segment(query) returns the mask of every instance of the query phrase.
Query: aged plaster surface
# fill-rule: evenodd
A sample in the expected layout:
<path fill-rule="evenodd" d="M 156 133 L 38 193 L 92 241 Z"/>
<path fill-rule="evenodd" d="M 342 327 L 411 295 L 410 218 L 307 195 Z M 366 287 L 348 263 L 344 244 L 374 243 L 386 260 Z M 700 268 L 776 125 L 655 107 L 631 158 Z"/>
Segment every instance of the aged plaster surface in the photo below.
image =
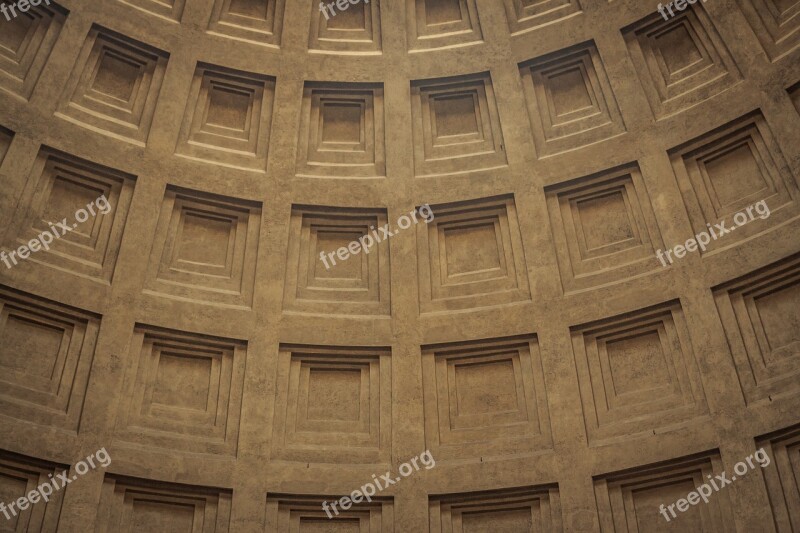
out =
<path fill-rule="evenodd" d="M 323 14 L 314 2 L 275 0 L 66 1 L 35 7 L 8 22 L 0 17 L 0 225 L 3 251 L 15 250 L 103 194 L 112 206 L 11 268 L 0 264 L 0 499 L 10 503 L 53 473 L 105 446 L 113 462 L 91 472 L 0 526 L 15 531 L 630 531 L 786 531 L 800 530 L 798 410 L 800 403 L 800 190 L 798 4 L 789 0 L 707 0 L 664 19 L 650 2 L 638 0 L 373 0 Z M 667 523 L 657 510 L 763 447 L 774 459 Z M 321 507 L 426 450 L 436 458 L 436 467 L 413 474 L 329 521 Z M 764 199 L 772 216 L 754 221 L 664 268 L 656 255 Z M 327 270 L 319 258 L 426 204 L 435 214 Z"/>

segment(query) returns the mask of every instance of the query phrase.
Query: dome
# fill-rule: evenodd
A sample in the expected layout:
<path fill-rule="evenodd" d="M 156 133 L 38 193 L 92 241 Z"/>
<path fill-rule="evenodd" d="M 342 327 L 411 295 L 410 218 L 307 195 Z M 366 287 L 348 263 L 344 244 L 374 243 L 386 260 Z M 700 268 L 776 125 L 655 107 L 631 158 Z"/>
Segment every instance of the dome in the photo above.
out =
<path fill-rule="evenodd" d="M 675 0 L 667 4 L 625 0 L 45 0 L 5 0 L 0 15 L 0 531 L 466 532 L 800 531 L 800 97 L 800 4 L 794 0 Z"/>

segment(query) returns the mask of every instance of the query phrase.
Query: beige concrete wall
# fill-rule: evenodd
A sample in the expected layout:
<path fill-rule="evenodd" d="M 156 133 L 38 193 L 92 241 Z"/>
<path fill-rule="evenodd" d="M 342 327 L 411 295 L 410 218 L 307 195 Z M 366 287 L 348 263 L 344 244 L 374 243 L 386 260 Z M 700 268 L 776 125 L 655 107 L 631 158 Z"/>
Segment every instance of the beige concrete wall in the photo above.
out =
<path fill-rule="evenodd" d="M 372 0 L 326 20 L 314 3 L 298 0 L 65 0 L 0 23 L 0 223 L 3 251 L 15 250 L 104 193 L 112 207 L 0 275 L 0 502 L 8 502 L 104 446 L 113 464 L 79 477 L 48 504 L 39 503 L 8 522 L 0 515 L 0 531 L 638 531 L 795 531 L 800 529 L 798 406 L 800 402 L 800 196 L 798 4 L 788 0 L 707 0 L 665 21 L 648 0 Z M 428 449 L 437 467 L 418 471 L 329 523 L 319 504 L 347 494 Z M 727 472 L 762 445 L 773 459 L 668 523 L 657 513 L 711 476 Z M 327 270 L 318 258 L 427 203 L 436 215 Z M 771 211 L 666 267 L 655 255 L 763 200 Z"/>

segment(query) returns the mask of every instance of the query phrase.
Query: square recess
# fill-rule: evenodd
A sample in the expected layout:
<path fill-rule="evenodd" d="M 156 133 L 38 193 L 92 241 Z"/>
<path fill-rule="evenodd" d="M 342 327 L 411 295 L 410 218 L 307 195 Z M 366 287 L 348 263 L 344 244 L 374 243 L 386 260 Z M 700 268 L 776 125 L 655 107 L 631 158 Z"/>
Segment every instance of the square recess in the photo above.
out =
<path fill-rule="evenodd" d="M 25 13 L 17 12 L 17 16 L 8 21 L 1 19 L 2 29 L 0 33 L 0 90 L 25 100 L 30 99 L 35 86 L 59 36 L 69 12 L 52 1 L 49 6 L 43 5 L 32 7 Z"/>
<path fill-rule="evenodd" d="M 735 229 L 735 234 L 726 233 L 713 241 L 702 254 L 713 253 L 721 248 L 736 245 L 765 232 L 765 225 L 775 228 L 798 216 L 798 185 L 769 127 L 760 111 L 755 111 L 672 149 L 669 153 L 693 230 L 697 233 L 708 231 L 707 224 L 726 223 L 726 230 Z M 752 216 L 744 215 L 749 224 L 739 227 L 741 217 L 735 214 L 761 201 L 765 201 L 770 211 L 769 218 L 763 221 L 754 219 L 762 216 L 751 209 Z"/>
<path fill-rule="evenodd" d="M 418 260 L 420 280 L 420 293 L 422 312 L 442 312 L 456 309 L 475 308 L 516 302 L 530 299 L 527 272 L 517 216 L 513 197 L 502 197 L 433 206 L 434 218 L 428 225 L 418 225 L 417 234 Z"/>
<path fill-rule="evenodd" d="M 762 470 L 772 512 L 775 527 L 777 531 L 790 531 L 797 530 L 800 525 L 800 486 L 798 482 L 800 478 L 800 424 L 756 438 L 756 447 L 764 450 L 772 462 L 771 467 Z"/>
<path fill-rule="evenodd" d="M 659 511 L 659 507 L 683 498 L 718 472 L 725 472 L 718 451 L 708 453 L 635 468 L 623 472 L 606 474 L 594 478 L 595 495 L 600 515 L 600 526 L 603 531 L 629 532 L 652 531 L 667 531 L 663 528 L 667 523 Z M 712 496 L 706 504 L 692 506 L 685 512 L 671 516 L 671 520 L 677 518 L 676 523 L 680 531 L 731 531 L 735 529 L 732 523 L 733 510 L 726 491 L 722 490 Z"/>
<path fill-rule="evenodd" d="M 709 413 L 704 391 L 687 326 L 680 304 L 677 301 L 571 328 L 574 353 L 577 367 L 585 420 L 590 445 L 601 445 L 650 433 L 657 428 L 674 427 Z"/>
<path fill-rule="evenodd" d="M 215 488 L 167 483 L 107 474 L 103 482 L 97 516 L 97 531 L 153 531 L 176 532 L 181 531 L 201 533 L 227 533 L 230 527 L 231 499 L 232 495 L 230 491 Z"/>
<path fill-rule="evenodd" d="M 71 231 L 52 241 L 48 250 L 40 250 L 28 260 L 108 285 L 112 280 L 136 180 L 134 176 L 48 148 L 42 148 L 35 162 L 26 188 L 8 234 L 14 240 L 11 249 L 26 243 L 45 232 L 52 232 L 51 225 L 66 219 Z M 105 215 L 95 201 L 104 195 L 108 203 Z M 76 213 L 81 210 L 88 214 L 85 222 L 77 222 Z M 95 212 L 93 217 L 87 207 L 90 203 Z"/>
<path fill-rule="evenodd" d="M 285 4 L 285 0 L 215 0 L 208 28 L 209 33 L 255 44 L 278 48 L 281 43 L 281 39 Z"/>
<path fill-rule="evenodd" d="M 797 394 L 800 383 L 800 255 L 795 255 L 715 288 L 714 293 L 717 305 L 733 356 L 740 384 L 747 402 L 772 401 L 778 397 L 790 397 Z"/>
<path fill-rule="evenodd" d="M 0 353 L 0 407 L 5 415 L 16 419 L 59 428 L 72 432 L 78 430 L 99 328 L 100 316 L 71 308 L 0 286 L 0 345 L 4 348 Z"/>
<path fill-rule="evenodd" d="M 321 12 L 318 6 L 319 2 L 311 2 L 312 10 L 309 49 L 313 51 L 356 54 L 381 53 L 381 29 L 380 0 L 372 0 L 368 2 L 361 0 L 354 4 L 349 2 L 346 10 L 333 9 L 334 15 L 328 10 L 326 15 Z"/>
<path fill-rule="evenodd" d="M 94 25 L 90 31 L 63 92 L 56 115 L 93 131 L 141 146 L 146 144 L 165 72 L 169 54 L 153 47 L 107 29 Z"/>
<path fill-rule="evenodd" d="M 146 291 L 158 295 L 214 305 L 250 308 L 252 303 L 261 220 L 261 203 L 236 199 L 168 186 L 158 222 L 148 271 Z"/>
<path fill-rule="evenodd" d="M 476 0 L 405 0 L 406 6 L 407 33 L 409 41 L 409 50 L 413 52 L 474 44 L 483 41 L 482 31 L 478 15 Z"/>
<path fill-rule="evenodd" d="M 739 6 L 758 37 L 769 59 L 773 62 L 791 56 L 800 43 L 800 0 L 738 0 Z"/>
<path fill-rule="evenodd" d="M 313 496 L 307 495 L 268 494 L 266 504 L 267 509 L 265 531 L 329 533 L 391 533 L 397 530 L 394 527 L 393 498 L 372 497 L 370 502 L 362 501 L 354 504 L 347 510 L 337 509 L 338 513 L 329 517 L 323 509 L 323 503 L 339 500 L 340 495 Z"/>
<path fill-rule="evenodd" d="M 664 246 L 648 192 L 637 164 L 632 164 L 544 188 L 554 236 L 563 289 L 567 293 L 596 288 L 623 281 L 660 269 L 661 265 L 655 258 L 655 252 Z"/>
<path fill-rule="evenodd" d="M 237 452 L 247 346 L 243 341 L 230 340 L 137 325 L 132 339 L 116 433 L 119 440 L 183 452 L 235 456 Z"/>
<path fill-rule="evenodd" d="M 50 482 L 57 474 L 69 469 L 68 465 L 57 464 L 5 451 L 0 451 L 0 501 L 12 503 L 26 496 L 42 484 Z M 47 501 L 42 501 L 40 497 L 36 504 L 28 506 L 25 510 L 20 510 L 18 506 L 11 511 L 5 509 L 6 516 L 0 530 L 6 532 L 23 532 L 28 533 L 57 531 L 64 491 L 55 491 Z"/>
<path fill-rule="evenodd" d="M 563 526 L 558 485 L 541 486 L 498 490 L 470 493 L 461 493 L 429 496 L 430 533 L 465 533 L 494 531 L 499 532 L 562 532 Z"/>
<path fill-rule="evenodd" d="M 304 176 L 353 178 L 385 176 L 385 139 L 382 84 L 338 84 L 307 82 L 304 91 L 297 161 L 297 173 Z"/>
<path fill-rule="evenodd" d="M 280 350 L 278 368 L 272 458 L 290 461 L 325 463 L 388 463 L 391 455 L 391 351 L 387 348 L 341 347 L 320 347 L 283 345 Z"/>
<path fill-rule="evenodd" d="M 200 63 L 196 70 L 176 149 L 177 155 L 231 167 L 265 171 L 268 151 L 274 95 L 275 79 L 271 77 Z"/>
<path fill-rule="evenodd" d="M 697 3 L 666 21 L 657 12 L 623 29 L 622 33 L 627 43 L 630 55 L 655 116 L 659 120 L 686 110 L 727 90 L 742 79 L 738 68 L 701 3 Z"/>
<path fill-rule="evenodd" d="M 536 337 L 517 337 L 423 347 L 423 381 L 426 445 L 437 459 L 477 459 L 481 457 L 507 455 L 524 455 L 552 447 L 547 393 L 538 345 Z"/>
<path fill-rule="evenodd" d="M 581 13 L 582 9 L 579 0 L 504 0 L 510 30 L 513 35 L 518 35 L 525 32 L 541 28 Z"/>
<path fill-rule="evenodd" d="M 565 152 L 607 140 L 625 132 L 625 126 L 601 59 L 594 42 L 592 41 L 519 64 L 538 155 L 541 158 Z"/>
<path fill-rule="evenodd" d="M 366 235 L 370 235 L 388 222 L 386 209 L 372 209 L 294 206 L 290 223 L 289 249 L 284 297 L 284 308 L 290 311 L 319 314 L 386 315 L 390 314 L 390 271 L 388 242 L 381 241 L 369 248 L 369 253 L 362 252 L 343 261 L 336 256 L 335 252 Z M 321 254 L 325 255 L 326 261 L 321 260 Z"/>
<path fill-rule="evenodd" d="M 503 136 L 490 74 L 480 74 L 435 80 L 412 81 L 412 126 L 414 141 L 415 172 L 417 176 L 432 176 L 495 168 L 507 165 Z"/>

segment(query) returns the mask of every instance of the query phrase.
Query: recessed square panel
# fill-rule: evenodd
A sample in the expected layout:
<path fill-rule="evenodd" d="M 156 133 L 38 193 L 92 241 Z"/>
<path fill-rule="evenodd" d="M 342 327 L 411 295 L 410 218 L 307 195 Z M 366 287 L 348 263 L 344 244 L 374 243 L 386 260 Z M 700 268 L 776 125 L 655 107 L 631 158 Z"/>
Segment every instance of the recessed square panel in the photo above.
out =
<path fill-rule="evenodd" d="M 30 6 L 26 12 L 17 11 L 17 16 L 11 17 L 8 10 L 10 20 L 6 20 L 6 15 L 1 19 L 2 27 L 0 34 L 0 90 L 25 100 L 30 99 L 35 86 L 59 36 L 69 12 L 54 2 L 43 3 L 37 7 Z"/>
<path fill-rule="evenodd" d="M 769 127 L 761 113 L 756 111 L 715 129 L 669 151 L 691 224 L 696 233 L 707 232 L 709 227 L 723 222 L 728 229 L 734 227 L 735 231 L 713 240 L 701 254 L 711 254 L 723 247 L 734 246 L 797 217 L 798 186 Z M 747 225 L 741 223 L 741 215 L 734 219 L 737 213 L 749 209 L 751 214 L 744 214 Z M 762 202 L 766 204 L 755 211 L 753 206 Z"/>
<path fill-rule="evenodd" d="M 313 177 L 367 178 L 385 176 L 385 139 L 383 109 L 383 90 L 381 85 L 369 84 L 325 84 L 308 82 L 305 87 L 302 111 L 302 118 L 298 149 L 297 168 L 298 175 Z"/>
<path fill-rule="evenodd" d="M 633 335 L 607 342 L 605 346 L 610 372 L 614 379 L 614 385 L 615 393 L 619 395 L 657 388 L 662 385 L 662 377 L 668 370 L 658 330 L 645 331 Z"/>
<path fill-rule="evenodd" d="M 630 55 L 657 120 L 685 111 L 723 92 L 742 80 L 741 73 L 701 3 L 696 3 L 666 20 L 657 12 L 623 29 L 622 33 L 628 45 Z"/>
<path fill-rule="evenodd" d="M 365 13 L 368 3 L 360 2 L 356 4 L 350 4 L 346 10 L 340 11 L 333 17 L 329 21 L 328 28 L 336 30 L 357 30 L 365 28 L 366 22 L 366 18 Z"/>
<path fill-rule="evenodd" d="M 483 38 L 475 0 L 405 0 L 407 5 L 407 30 L 409 37 L 409 48 L 412 52 L 456 46 L 462 46 L 481 42 Z"/>
<path fill-rule="evenodd" d="M 107 29 L 94 25 L 90 31 L 77 62 L 63 91 L 56 115 L 61 118 L 107 136 L 142 146 L 146 144 L 165 72 L 169 54 L 144 43 L 139 42 Z"/>
<path fill-rule="evenodd" d="M 361 144 L 363 130 L 362 125 L 363 108 L 359 103 L 339 102 L 328 101 L 323 103 L 321 116 L 322 128 L 322 142 L 336 144 Z"/>
<path fill-rule="evenodd" d="M 317 250 L 314 256 L 319 256 L 341 248 L 346 248 L 351 242 L 355 242 L 366 234 L 362 231 L 358 231 L 356 227 L 349 231 L 348 228 L 332 229 L 322 225 L 311 229 L 315 236 Z M 348 280 L 352 280 L 360 286 L 365 286 L 361 283 L 365 278 L 364 266 L 368 266 L 364 261 L 351 261 L 339 261 L 334 265 L 329 264 L 330 269 L 326 267 L 324 262 L 314 263 L 313 278 Z"/>
<path fill-rule="evenodd" d="M 91 85 L 91 89 L 102 94 L 110 96 L 124 102 L 130 101 L 137 81 L 140 75 L 141 65 L 136 63 L 129 62 L 125 58 L 109 52 L 103 55 L 98 66 L 96 75 Z"/>
<path fill-rule="evenodd" d="M 507 162 L 494 92 L 489 73 L 438 80 L 412 81 L 412 126 L 414 137 L 415 169 L 417 176 L 436 176 L 505 166 Z"/>
<path fill-rule="evenodd" d="M 769 185 L 765 180 L 758 163 L 757 155 L 749 143 L 745 142 L 727 147 L 727 149 L 703 161 L 703 169 L 720 206 L 724 208 L 738 203 L 743 198 L 761 192 L 767 192 Z"/>
<path fill-rule="evenodd" d="M 159 359 L 156 375 L 156 382 L 153 389 L 153 403 L 198 411 L 205 411 L 209 400 L 212 366 L 212 359 L 205 357 L 194 357 L 164 352 Z M 178 383 L 186 385 L 181 387 L 175 387 Z"/>
<path fill-rule="evenodd" d="M 759 314 L 764 331 L 764 339 L 771 352 L 782 353 L 800 346 L 800 306 L 797 305 L 800 300 L 800 284 L 795 284 L 774 293 L 762 295 L 754 300 L 755 307 Z"/>
<path fill-rule="evenodd" d="M 323 509 L 324 502 L 334 502 L 342 496 L 336 495 L 317 496 L 280 494 L 267 494 L 266 505 L 267 509 L 265 531 L 272 531 L 304 533 L 390 533 L 396 531 L 392 498 L 382 497 L 372 497 L 369 502 L 365 500 L 351 504 L 347 510 L 341 509 L 329 516 Z"/>
<path fill-rule="evenodd" d="M 72 432 L 77 431 L 97 339 L 100 317 L 93 314 L 64 307 L 56 303 L 0 287 L 0 346 L 5 347 L 0 353 L 0 405 L 6 416 L 32 423 L 56 427 Z"/>
<path fill-rule="evenodd" d="M 236 15 L 257 19 L 264 19 L 268 16 L 270 4 L 274 3 L 269 0 L 231 0 L 228 4 L 230 13 Z"/>
<path fill-rule="evenodd" d="M 381 209 L 332 208 L 305 206 L 295 206 L 292 213 L 287 270 L 287 280 L 284 292 L 284 308 L 289 311 L 323 314 L 373 315 L 378 314 L 388 314 L 390 310 L 390 287 L 389 250 L 387 242 L 374 239 L 373 231 L 387 223 L 386 211 Z M 343 260 L 338 253 L 368 236 L 373 242 L 366 252 L 360 248 L 357 254 L 348 253 Z"/>
<path fill-rule="evenodd" d="M 209 97 L 206 124 L 232 130 L 245 132 L 248 125 L 248 114 L 253 101 L 251 92 L 238 90 L 234 87 L 215 84 L 209 88 Z"/>
<path fill-rule="evenodd" d="M 309 398 L 315 398 L 314 402 L 309 403 L 307 415 L 308 420 L 315 420 L 322 421 L 329 420 L 352 421 L 359 420 L 360 414 L 359 409 L 362 375 L 362 370 L 349 368 L 331 369 L 323 367 L 309 369 Z"/>
<path fill-rule="evenodd" d="M 524 256 L 514 202 L 509 196 L 498 198 L 432 206 L 435 216 L 428 225 L 418 225 L 417 236 L 421 307 L 423 313 L 506 304 L 530 299 L 530 295 Z"/>
<path fill-rule="evenodd" d="M 655 256 L 656 251 L 664 247 L 660 229 L 657 223 L 649 194 L 640 171 L 637 165 L 627 165 L 593 175 L 550 186 L 545 189 L 555 240 L 564 291 L 570 293 L 621 282 L 662 268 Z"/>
<path fill-rule="evenodd" d="M 223 267 L 227 264 L 229 253 L 229 247 L 224 244 L 230 243 L 230 236 L 236 222 L 230 219 L 215 217 L 201 211 L 192 211 L 186 210 L 181 230 L 181 240 L 177 254 L 177 261 Z M 221 245 L 208 247 L 208 243 L 221 243 Z"/>
<path fill-rule="evenodd" d="M 476 93 L 467 93 L 438 98 L 434 99 L 434 112 L 437 137 L 443 137 L 474 134 L 480 134 L 477 115 L 478 111 Z"/>
<path fill-rule="evenodd" d="M 427 25 L 434 25 L 460 21 L 462 17 L 460 0 L 425 0 L 424 5 Z"/>
<path fill-rule="evenodd" d="M 194 508 L 180 504 L 161 502 L 153 502 L 145 500 L 135 500 L 132 507 L 133 528 L 138 531 L 154 531 L 163 528 L 170 531 L 192 533 L 194 524 Z"/>
<path fill-rule="evenodd" d="M 179 156 L 206 161 L 224 166 L 253 170 L 261 172 L 265 171 L 270 136 L 275 80 L 271 77 L 200 63 L 196 70 L 186 108 L 176 151 Z"/>
<path fill-rule="evenodd" d="M 672 531 L 674 527 L 684 531 L 726 531 L 735 529 L 732 522 L 733 509 L 727 492 L 721 490 L 699 505 L 691 505 L 682 512 L 670 511 L 667 507 L 672 503 L 682 499 L 719 473 L 723 476 L 725 468 L 717 450 L 695 456 L 677 459 L 651 465 L 642 466 L 622 472 L 605 474 L 594 478 L 594 489 L 600 517 L 600 528 L 604 531 L 636 532 L 647 531 Z M 667 521 L 660 509 L 669 516 Z"/>
<path fill-rule="evenodd" d="M 529 454 L 552 446 L 547 392 L 537 342 L 534 337 L 519 337 L 423 347 L 423 382 L 425 415 L 426 445 L 437 459 L 473 459 L 495 455 Z"/>
<path fill-rule="evenodd" d="M 196 533 L 226 533 L 230 530 L 231 500 L 231 492 L 215 488 L 183 484 L 174 484 L 120 476 L 106 475 L 100 497 L 97 516 L 97 529 L 104 531 L 162 531 Z"/>
<path fill-rule="evenodd" d="M 61 347 L 65 340 L 65 333 L 64 329 L 54 324 L 44 324 L 34 321 L 36 316 L 9 315 L 0 339 L 4 346 L 12 346 L 16 347 L 3 362 L 6 367 L 24 374 L 45 379 L 49 379 L 53 374 L 62 352 Z"/>
<path fill-rule="evenodd" d="M 643 310 L 571 328 L 587 431 L 590 445 L 600 445 L 622 439 L 648 434 L 657 428 L 675 426 L 709 414 L 704 391 L 687 326 L 679 303 L 672 302 Z"/>
<path fill-rule="evenodd" d="M 715 298 L 730 345 L 742 389 L 748 403 L 775 399 L 780 396 L 790 396 L 797 393 L 800 373 L 800 290 L 800 256 L 795 255 L 715 288 Z"/>
<path fill-rule="evenodd" d="M 611 191 L 606 195 L 592 196 L 575 202 L 588 252 L 633 239 L 636 235 L 634 228 L 635 223 L 631 218 L 623 188 Z"/>
<path fill-rule="evenodd" d="M 519 409 L 518 398 L 514 391 L 508 389 L 508 384 L 515 383 L 513 359 L 499 359 L 494 361 L 482 362 L 468 362 L 454 365 L 455 381 L 455 386 L 459 392 L 457 407 L 460 414 L 475 414 L 502 413 Z"/>
<path fill-rule="evenodd" d="M 774 62 L 791 56 L 800 44 L 800 19 L 798 15 L 799 0 L 739 0 L 738 4 L 755 32 L 769 59 Z"/>
<path fill-rule="evenodd" d="M 310 2 L 311 8 L 311 24 L 309 42 L 309 49 L 314 52 L 367 55 L 380 54 L 382 46 L 381 39 L 381 31 L 380 0 L 374 0 L 366 1 L 360 0 L 356 2 L 349 2 L 345 4 L 345 9 L 339 9 L 335 3 L 329 6 L 325 2 L 325 11 L 321 10 L 318 2 Z"/>
<path fill-rule="evenodd" d="M 555 116 L 560 117 L 567 115 L 594 105 L 594 102 L 587 86 L 584 74 L 584 70 L 578 67 L 575 67 L 553 73 L 548 79 L 550 92 L 552 97 Z"/>
<path fill-rule="evenodd" d="M 489 270 L 499 269 L 502 265 L 498 248 L 502 246 L 502 242 L 498 243 L 496 226 L 495 221 L 491 220 L 486 223 L 477 223 L 471 226 L 457 226 L 451 229 L 444 228 L 444 234 L 447 274 L 448 278 L 475 272 L 483 272 Z"/>
<path fill-rule="evenodd" d="M 74 214 L 77 210 L 85 207 L 106 192 L 105 188 L 76 179 L 72 176 L 60 174 L 54 177 L 47 203 L 42 218 L 46 220 L 59 220 L 65 214 Z"/>
<path fill-rule="evenodd" d="M 116 438 L 122 441 L 182 452 L 235 456 L 237 452 L 247 346 L 245 342 L 210 337 L 138 325 L 131 340 L 129 361 L 125 370 L 124 397 L 120 405 L 116 428 Z"/>
<path fill-rule="evenodd" d="M 5 451 L 0 451 L 0 500 L 7 504 L 0 531 L 9 532 L 34 532 L 57 531 L 58 527 L 64 491 L 56 491 L 46 499 L 37 498 L 37 504 L 29 505 L 26 510 L 21 510 L 15 504 L 18 499 L 27 499 L 28 494 L 43 484 L 51 483 L 55 476 L 69 469 L 68 465 L 57 464 Z"/>
<path fill-rule="evenodd" d="M 800 508 L 797 504 L 800 499 L 800 446 L 800 423 L 757 438 L 755 444 L 758 449 L 762 450 L 771 461 L 769 467 L 763 468 L 762 472 L 776 529 L 786 528 L 790 529 L 800 523 Z"/>
<path fill-rule="evenodd" d="M 278 384 L 273 425 L 273 458 L 301 462 L 337 463 L 388 462 L 391 451 L 391 354 L 388 349 L 355 347 L 319 347 L 286 345 L 281 347 L 277 379 Z"/>
<path fill-rule="evenodd" d="M 456 532 L 461 533 L 475 533 L 491 531 L 500 533 L 535 532 L 543 531 L 552 532 L 559 532 L 563 531 L 559 493 L 558 486 L 546 486 L 517 488 L 480 492 L 429 496 L 430 533 Z"/>
<path fill-rule="evenodd" d="M 261 213 L 260 203 L 208 194 L 169 186 L 163 201 L 151 254 L 146 292 L 157 295 L 213 305 L 250 308 L 252 300 L 259 240 Z"/>
<path fill-rule="evenodd" d="M 513 35 L 518 35 L 525 32 L 542 28 L 553 23 L 558 23 L 581 13 L 581 5 L 579 0 L 504 0 L 504 3 L 510 30 Z"/>
<path fill-rule="evenodd" d="M 284 14 L 285 0 L 215 0 L 213 6 L 208 28 L 208 32 L 214 34 L 254 44 L 275 47 L 280 47 Z"/>
<path fill-rule="evenodd" d="M 37 18 L 20 13 L 17 17 L 15 17 L 2 27 L 5 30 L 0 38 L 0 43 L 6 50 L 14 53 L 18 53 L 25 42 L 26 38 L 29 34 L 31 28 L 37 24 Z"/>
<path fill-rule="evenodd" d="M 687 24 L 667 26 L 662 32 L 653 34 L 654 42 L 659 54 L 663 59 L 666 67 L 666 71 L 671 75 L 676 75 L 682 70 L 696 64 L 704 59 L 704 50 L 698 49 L 698 43 L 694 41 L 690 28 Z"/>
<path fill-rule="evenodd" d="M 603 141 L 624 133 L 626 129 L 606 73 L 604 64 L 593 41 L 590 41 L 522 63 L 520 67 L 538 158 L 546 157 Z"/>

